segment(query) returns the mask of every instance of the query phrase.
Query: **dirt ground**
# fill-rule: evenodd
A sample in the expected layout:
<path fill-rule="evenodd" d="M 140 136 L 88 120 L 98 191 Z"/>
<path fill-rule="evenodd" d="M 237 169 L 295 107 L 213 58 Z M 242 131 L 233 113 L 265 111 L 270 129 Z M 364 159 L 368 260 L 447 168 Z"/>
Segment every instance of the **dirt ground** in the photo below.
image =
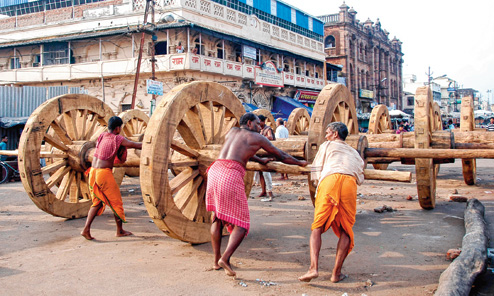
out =
<path fill-rule="evenodd" d="M 251 232 L 231 259 L 238 276 L 236 280 L 228 277 L 222 271 L 205 271 L 213 264 L 210 244 L 192 245 L 169 238 L 152 223 L 142 202 L 138 178 L 126 178 L 121 189 L 129 223 L 124 226 L 135 234 L 130 237 L 116 238 L 113 218 L 109 210 L 95 220 L 92 231 L 95 241 L 86 241 L 79 234 L 86 219 L 68 220 L 54 217 L 41 211 L 30 201 L 20 182 L 0 185 L 0 294 L 7 295 L 218 295 L 367 295 L 432 295 L 437 287 L 440 274 L 450 265 L 445 256 L 448 249 L 461 247 L 461 241 L 464 234 L 463 213 L 466 203 L 448 202 L 448 195 L 455 189 L 466 197 L 480 199 L 485 206 L 492 238 L 494 203 L 494 160 L 477 160 L 478 180 L 477 186 L 465 186 L 461 176 L 461 162 L 441 166 L 438 181 L 436 210 L 422 211 L 417 200 L 415 184 L 367 181 L 359 189 L 357 222 L 354 228 L 356 244 L 342 271 L 350 276 L 342 282 L 335 285 L 329 281 L 335 253 L 336 239 L 331 230 L 324 235 L 321 253 L 320 277 L 309 283 L 301 283 L 296 279 L 307 270 L 309 263 L 309 238 L 313 212 L 305 177 L 293 176 L 287 181 L 274 180 L 275 201 L 266 204 L 255 198 L 261 189 L 254 186 L 249 201 L 252 221 Z M 391 206 L 396 212 L 375 213 L 373 209 L 383 205 Z M 413 166 L 391 165 L 391 169 L 415 171 Z M 413 197 L 412 201 L 405 200 L 408 195 Z"/>

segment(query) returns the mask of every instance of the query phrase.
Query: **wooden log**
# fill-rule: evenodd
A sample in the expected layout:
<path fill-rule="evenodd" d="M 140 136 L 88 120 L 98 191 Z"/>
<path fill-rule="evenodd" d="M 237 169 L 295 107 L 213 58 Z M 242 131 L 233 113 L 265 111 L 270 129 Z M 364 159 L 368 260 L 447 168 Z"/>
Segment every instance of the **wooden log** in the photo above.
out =
<path fill-rule="evenodd" d="M 384 164 L 388 163 L 397 162 L 401 160 L 401 158 L 397 158 L 383 157 L 366 157 L 366 159 L 369 164 L 380 163 L 384 163 Z"/>
<path fill-rule="evenodd" d="M 364 172 L 365 179 L 372 180 L 392 181 L 401 182 L 405 182 L 410 183 L 412 178 L 412 173 L 410 172 L 391 171 L 385 170 L 373 170 L 365 169 Z"/>
<path fill-rule="evenodd" d="M 305 149 L 307 141 L 307 137 L 298 137 L 294 138 L 279 139 L 271 142 L 274 146 L 296 158 L 301 159 L 306 159 L 306 149 Z M 264 157 L 269 154 L 264 150 L 262 149 L 257 152 L 256 156 Z"/>
<path fill-rule="evenodd" d="M 18 156 L 18 150 L 0 150 L 0 155 L 11 156 Z"/>
<path fill-rule="evenodd" d="M 309 175 L 311 171 L 310 167 L 302 167 L 294 165 L 289 165 L 276 161 L 267 163 L 266 166 L 256 162 L 248 162 L 246 168 L 247 170 L 254 171 L 266 171 L 271 172 L 284 173 L 294 175 Z M 401 182 L 411 182 L 411 172 L 404 172 L 381 170 L 372 170 L 364 169 L 364 178 L 370 180 L 379 180 Z"/>
<path fill-rule="evenodd" d="M 484 271 L 486 265 L 488 240 L 486 234 L 486 223 L 484 219 L 484 215 L 485 207 L 476 199 L 469 199 L 464 215 L 465 231 L 462 242 L 462 249 L 461 253 L 440 276 L 438 287 L 435 294 L 436 296 L 457 295 L 469 295 L 473 284 L 477 276 Z"/>
<path fill-rule="evenodd" d="M 485 149 L 471 150 L 438 149 L 421 149 L 399 148 L 366 148 L 365 151 L 365 157 L 388 157 L 411 158 L 432 158 L 436 159 L 459 158 L 494 158 L 494 150 Z"/>

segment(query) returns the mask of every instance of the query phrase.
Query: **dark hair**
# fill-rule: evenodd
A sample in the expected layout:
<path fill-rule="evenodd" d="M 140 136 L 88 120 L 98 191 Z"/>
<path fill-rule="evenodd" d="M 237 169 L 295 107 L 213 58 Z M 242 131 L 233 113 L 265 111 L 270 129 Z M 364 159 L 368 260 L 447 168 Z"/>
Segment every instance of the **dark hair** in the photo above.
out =
<path fill-rule="evenodd" d="M 258 117 L 261 122 L 265 122 L 266 118 L 264 115 L 258 115 Z"/>
<path fill-rule="evenodd" d="M 114 130 L 118 127 L 121 127 L 123 124 L 123 122 L 121 118 L 117 116 L 114 116 L 110 118 L 108 124 L 108 129 L 110 132 Z"/>
<path fill-rule="evenodd" d="M 346 125 L 344 123 L 340 122 L 333 122 L 329 124 L 328 124 L 327 128 L 329 128 L 333 131 L 338 133 L 338 137 L 342 140 L 344 141 L 348 135 L 348 129 Z"/>
<path fill-rule="evenodd" d="M 450 119 L 448 122 L 448 124 L 453 124 L 453 121 Z"/>
<path fill-rule="evenodd" d="M 241 116 L 240 121 L 240 125 L 247 125 L 248 121 L 254 121 L 258 118 L 254 113 L 250 112 L 248 112 Z"/>
<path fill-rule="evenodd" d="M 280 123 L 278 124 L 284 125 L 284 120 L 282 118 L 278 118 L 277 121 Z"/>
<path fill-rule="evenodd" d="M 492 119 L 494 119 L 494 117 L 489 118 Z"/>
<path fill-rule="evenodd" d="M 3 134 L 1 138 L 2 139 L 9 137 L 6 135 L 8 134 Z"/>
<path fill-rule="evenodd" d="M 405 125 L 401 124 L 398 126 L 404 128 L 404 126 Z"/>

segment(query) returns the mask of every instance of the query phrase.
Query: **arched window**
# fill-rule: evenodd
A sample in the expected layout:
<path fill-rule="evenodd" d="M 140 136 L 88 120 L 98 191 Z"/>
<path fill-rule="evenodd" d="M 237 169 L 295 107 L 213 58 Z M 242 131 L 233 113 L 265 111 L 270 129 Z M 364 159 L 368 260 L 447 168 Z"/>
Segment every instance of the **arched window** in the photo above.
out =
<path fill-rule="evenodd" d="M 335 40 L 334 36 L 330 35 L 328 35 L 325 39 L 325 48 L 334 48 L 335 46 Z"/>
<path fill-rule="evenodd" d="M 195 48 L 197 48 L 197 53 L 202 54 L 200 55 L 205 55 L 205 48 L 204 44 L 200 38 L 196 38 L 194 41 L 195 45 Z"/>

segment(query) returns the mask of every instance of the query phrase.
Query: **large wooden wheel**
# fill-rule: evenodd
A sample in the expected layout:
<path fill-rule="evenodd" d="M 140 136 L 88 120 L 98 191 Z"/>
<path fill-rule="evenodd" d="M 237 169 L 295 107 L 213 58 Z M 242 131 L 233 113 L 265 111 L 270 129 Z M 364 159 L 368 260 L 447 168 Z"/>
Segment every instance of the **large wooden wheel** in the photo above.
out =
<path fill-rule="evenodd" d="M 259 116 L 260 115 L 262 115 L 266 117 L 266 119 L 265 124 L 270 127 L 272 128 L 273 132 L 275 132 L 277 127 L 275 121 L 274 117 L 270 111 L 266 109 L 257 109 L 253 111 L 253 113 Z"/>
<path fill-rule="evenodd" d="M 144 202 L 149 214 L 157 226 L 169 236 L 192 243 L 203 243 L 210 240 L 210 234 L 211 214 L 206 211 L 205 201 L 206 181 L 206 171 L 210 164 L 217 158 L 226 134 L 232 127 L 239 126 L 239 117 L 246 112 L 239 99 L 227 88 L 219 84 L 211 82 L 193 82 L 175 87 L 159 102 L 156 110 L 149 122 L 144 138 L 140 169 L 140 178 Z M 252 173 L 246 173 L 246 192 L 249 193 L 252 185 Z M 171 176 L 168 172 L 169 168 L 179 168 L 177 176 Z M 179 132 L 182 142 L 174 139 L 175 130 Z"/>
<path fill-rule="evenodd" d="M 427 149 L 431 147 L 431 136 L 434 129 L 434 110 L 431 91 L 429 87 L 425 86 L 417 89 L 415 96 L 415 116 L 414 120 L 415 128 L 415 149 Z M 419 201 L 422 208 L 427 209 L 432 209 L 435 207 L 436 187 L 436 178 L 438 166 L 433 164 L 433 159 L 427 158 L 416 158 L 415 160 L 417 189 Z"/>
<path fill-rule="evenodd" d="M 135 109 L 122 112 L 118 115 L 123 121 L 123 126 L 121 134 L 127 138 L 134 141 L 141 142 L 147 127 L 149 120 L 149 116 L 142 111 Z M 122 179 L 124 174 L 133 177 L 139 177 L 139 167 L 120 167 L 118 168 L 114 168 L 114 176 L 116 176 L 116 172 L 120 170 L 119 175 L 122 175 Z"/>
<path fill-rule="evenodd" d="M 312 163 L 320 145 L 325 141 L 325 133 L 328 123 L 340 121 L 346 124 L 350 134 L 358 134 L 358 122 L 356 110 L 353 98 L 349 90 L 344 85 L 335 83 L 327 85 L 320 93 L 315 103 L 309 126 L 309 133 L 307 145 L 307 156 L 309 163 Z M 312 182 L 309 175 L 309 188 L 313 204 L 315 200 L 315 193 L 317 185 Z"/>
<path fill-rule="evenodd" d="M 368 133 L 371 134 L 380 134 L 391 129 L 391 121 L 388 108 L 384 105 L 377 105 L 372 110 L 369 122 Z M 375 163 L 377 164 L 372 164 L 375 169 L 384 170 L 388 168 L 389 164 L 383 164 Z"/>
<path fill-rule="evenodd" d="M 474 117 L 473 102 L 473 98 L 470 96 L 463 98 L 461 104 L 460 130 L 461 132 L 468 131 L 473 131 L 475 127 Z M 476 159 L 462 159 L 462 171 L 465 183 L 468 185 L 475 185 L 476 181 Z"/>
<path fill-rule="evenodd" d="M 368 133 L 371 134 L 380 134 L 385 133 L 383 132 L 391 129 L 391 122 L 389 112 L 387 106 L 383 105 L 377 105 L 372 110 L 369 122 Z"/>
<path fill-rule="evenodd" d="M 307 135 L 308 133 L 309 128 L 310 116 L 306 108 L 295 108 L 290 114 L 287 123 L 287 128 L 289 132 L 290 135 Z"/>
<path fill-rule="evenodd" d="M 67 94 L 48 100 L 35 110 L 26 124 L 19 143 L 19 168 L 23 185 L 29 196 L 40 209 L 55 216 L 70 218 L 79 218 L 87 215 L 91 202 L 86 178 L 83 172 L 91 165 L 83 159 L 86 151 L 95 146 L 94 142 L 105 129 L 109 118 L 113 115 L 113 111 L 99 99 L 87 95 L 77 94 Z M 46 158 L 48 165 L 41 169 L 40 158 Z"/>

